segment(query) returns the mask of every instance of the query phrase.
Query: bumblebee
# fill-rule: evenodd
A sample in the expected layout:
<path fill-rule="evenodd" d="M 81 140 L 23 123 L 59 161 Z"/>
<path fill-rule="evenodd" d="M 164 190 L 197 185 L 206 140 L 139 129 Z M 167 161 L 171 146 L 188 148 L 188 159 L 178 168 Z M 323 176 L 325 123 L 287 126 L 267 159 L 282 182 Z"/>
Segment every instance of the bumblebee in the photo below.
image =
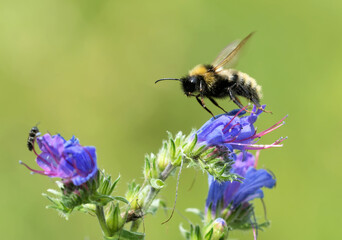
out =
<path fill-rule="evenodd" d="M 29 133 L 29 135 L 27 141 L 27 146 L 29 151 L 32 151 L 34 147 L 34 144 L 36 139 L 40 134 L 39 130 L 37 126 L 33 126 L 35 127 L 32 127 Z"/>
<path fill-rule="evenodd" d="M 207 108 L 204 102 L 204 98 L 208 98 L 214 105 L 226 112 L 215 100 L 215 97 L 219 99 L 228 97 L 240 108 L 244 107 L 238 97 L 241 96 L 254 103 L 257 108 L 263 110 L 260 104 L 260 100 L 262 97 L 261 86 L 256 83 L 255 79 L 244 73 L 230 68 L 224 69 L 235 61 L 240 50 L 254 33 L 251 33 L 241 41 L 234 41 L 221 51 L 221 52 L 213 62 L 212 64 L 208 65 L 202 64 L 198 65 L 191 70 L 190 70 L 189 74 L 181 78 L 165 78 L 157 80 L 155 83 L 166 80 L 173 80 L 180 81 L 182 86 L 183 92 L 188 96 L 194 96 L 200 105 L 214 117 L 213 113 Z"/>

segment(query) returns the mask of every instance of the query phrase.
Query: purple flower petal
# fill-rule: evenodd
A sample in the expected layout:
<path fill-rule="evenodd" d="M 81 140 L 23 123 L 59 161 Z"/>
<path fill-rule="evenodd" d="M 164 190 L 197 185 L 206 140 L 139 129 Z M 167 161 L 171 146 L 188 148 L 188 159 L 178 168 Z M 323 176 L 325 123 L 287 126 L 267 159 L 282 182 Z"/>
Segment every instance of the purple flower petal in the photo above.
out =
<path fill-rule="evenodd" d="M 209 175 L 209 189 L 207 198 L 206 203 L 206 211 L 211 204 L 212 213 L 215 217 L 215 214 L 220 206 L 224 207 L 219 211 L 222 211 L 229 206 L 231 206 L 230 210 L 234 210 L 238 206 L 256 198 L 263 198 L 263 191 L 260 189 L 264 187 L 273 188 L 276 182 L 272 175 L 263 169 L 258 170 L 254 168 L 255 160 L 254 156 L 248 152 L 242 152 L 237 155 L 235 163 L 233 164 L 231 172 L 238 174 L 244 178 L 241 183 L 236 181 L 232 182 L 226 182 L 220 183 L 215 181 L 213 177 Z M 221 201 L 224 205 L 220 205 Z"/>
<path fill-rule="evenodd" d="M 51 136 L 50 134 L 45 134 L 44 136 L 36 138 L 39 147 L 42 152 L 37 156 L 36 163 L 45 171 L 32 170 L 35 172 L 51 177 L 58 177 L 63 179 L 64 181 L 68 182 L 72 181 L 76 186 L 83 184 L 96 175 L 97 171 L 97 164 L 96 151 L 95 147 L 89 146 L 84 147 L 79 144 L 79 140 L 73 136 L 70 140 L 66 141 L 62 136 L 58 135 Z"/>
<path fill-rule="evenodd" d="M 217 118 L 212 118 L 203 125 L 196 133 L 198 138 L 198 144 L 204 144 L 210 146 L 230 145 L 232 149 L 244 151 L 251 149 L 257 150 L 258 149 L 262 149 L 266 148 L 262 145 L 254 145 L 257 139 L 266 134 L 276 129 L 281 126 L 280 122 L 268 129 L 264 132 L 257 134 L 255 129 L 254 124 L 258 117 L 263 111 L 258 109 L 254 105 L 253 112 L 249 116 L 239 117 L 242 110 L 235 110 L 234 113 L 236 113 L 233 117 L 231 113 L 226 114 L 222 114 L 215 117 Z M 270 145 L 265 145 L 268 147 L 273 147 L 281 142 L 276 142 Z M 267 106 L 264 105 L 261 107 L 265 108 Z"/>

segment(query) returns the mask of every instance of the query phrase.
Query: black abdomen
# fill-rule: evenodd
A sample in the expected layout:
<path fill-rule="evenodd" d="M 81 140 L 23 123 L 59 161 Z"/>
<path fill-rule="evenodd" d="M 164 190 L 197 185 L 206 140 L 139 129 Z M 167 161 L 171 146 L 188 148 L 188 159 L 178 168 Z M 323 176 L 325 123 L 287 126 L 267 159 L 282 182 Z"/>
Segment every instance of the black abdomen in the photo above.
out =
<path fill-rule="evenodd" d="M 260 105 L 259 103 L 262 95 L 261 92 L 261 88 L 252 77 L 244 73 L 236 71 L 237 70 L 228 69 L 220 72 L 216 77 L 217 81 L 210 87 L 212 97 L 219 98 L 231 97 L 230 95 L 231 93 L 234 97 L 239 96 L 244 97 L 252 102 L 259 107 Z"/>
<path fill-rule="evenodd" d="M 216 75 L 215 77 L 216 79 L 215 83 L 210 87 L 210 93 L 211 97 L 218 98 L 224 98 L 229 96 L 229 91 L 227 90 L 231 89 L 234 84 L 233 82 L 229 81 L 230 80 L 226 77 L 220 75 Z"/>

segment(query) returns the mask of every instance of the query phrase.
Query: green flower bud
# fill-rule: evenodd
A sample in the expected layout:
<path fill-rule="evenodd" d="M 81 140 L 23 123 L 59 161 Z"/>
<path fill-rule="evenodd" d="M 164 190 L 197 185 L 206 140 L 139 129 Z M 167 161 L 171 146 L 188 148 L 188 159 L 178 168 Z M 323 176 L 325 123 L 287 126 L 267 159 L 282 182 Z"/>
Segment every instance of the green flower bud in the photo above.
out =
<path fill-rule="evenodd" d="M 206 239 L 215 240 L 222 240 L 227 238 L 228 236 L 228 228 L 225 220 L 221 218 L 217 218 L 206 228 L 205 235 Z"/>
<path fill-rule="evenodd" d="M 114 233 L 120 230 L 124 225 L 126 221 L 126 216 L 121 216 L 120 208 L 118 203 L 114 205 L 115 204 L 111 203 L 109 210 L 107 213 L 106 218 L 106 223 L 112 235 L 114 235 Z"/>
<path fill-rule="evenodd" d="M 150 155 L 146 155 L 145 158 L 145 162 L 144 175 L 146 179 L 157 178 L 159 175 L 159 171 L 157 167 L 156 158 L 156 157 L 153 153 Z"/>
<path fill-rule="evenodd" d="M 168 149 L 168 145 L 166 141 L 163 141 L 163 146 L 160 150 L 157 156 L 157 163 L 159 170 L 160 171 L 162 172 L 170 162 L 170 160 L 167 149 Z"/>

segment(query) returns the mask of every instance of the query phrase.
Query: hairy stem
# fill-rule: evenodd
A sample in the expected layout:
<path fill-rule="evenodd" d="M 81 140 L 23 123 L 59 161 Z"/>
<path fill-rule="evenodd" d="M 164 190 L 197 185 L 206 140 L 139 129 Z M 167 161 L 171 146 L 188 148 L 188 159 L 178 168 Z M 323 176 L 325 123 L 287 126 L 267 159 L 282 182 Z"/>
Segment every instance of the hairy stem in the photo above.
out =
<path fill-rule="evenodd" d="M 142 221 L 141 219 L 136 219 L 138 220 L 133 221 L 131 225 L 130 231 L 136 232 L 137 230 L 138 232 L 138 229 Z"/>
<path fill-rule="evenodd" d="M 111 234 L 106 223 L 103 207 L 99 206 L 96 206 L 96 215 L 98 219 L 100 225 L 103 233 L 105 237 L 110 237 Z"/>
<path fill-rule="evenodd" d="M 146 212 L 161 189 L 155 189 L 150 185 L 145 187 L 149 188 L 148 194 L 143 205 L 143 212 Z M 169 163 L 159 177 L 160 180 L 165 181 L 166 179 L 176 167 Z"/>
<path fill-rule="evenodd" d="M 147 211 L 154 200 L 160 191 L 162 189 L 156 189 L 151 186 L 151 185 L 147 185 L 149 186 L 144 187 L 148 189 L 148 193 L 146 198 L 143 204 L 142 208 L 142 212 L 147 212 Z M 177 166 L 175 166 L 170 163 L 166 166 L 166 167 L 163 172 L 160 173 L 159 179 L 163 181 L 165 181 L 167 178 L 171 173 Z M 142 221 L 139 221 L 139 219 L 135 221 L 134 220 L 131 226 L 131 230 L 138 230 L 139 227 Z"/>

